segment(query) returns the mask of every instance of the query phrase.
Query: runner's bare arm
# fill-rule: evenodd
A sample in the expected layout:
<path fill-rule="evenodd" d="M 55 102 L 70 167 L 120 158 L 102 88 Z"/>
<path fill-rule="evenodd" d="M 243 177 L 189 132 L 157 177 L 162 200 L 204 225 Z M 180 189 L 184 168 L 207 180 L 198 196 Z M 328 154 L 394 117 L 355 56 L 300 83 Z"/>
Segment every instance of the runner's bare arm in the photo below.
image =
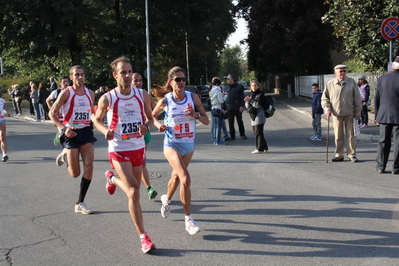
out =
<path fill-rule="evenodd" d="M 89 91 L 91 98 L 92 102 L 91 107 L 91 111 L 93 115 L 94 112 L 94 105 L 95 95 L 94 91 L 93 91 L 89 89 Z"/>
<path fill-rule="evenodd" d="M 204 108 L 200 99 L 198 95 L 199 94 L 193 94 L 194 98 L 194 103 L 196 108 L 200 115 L 198 119 L 200 122 L 206 125 L 210 124 L 209 123 L 209 119 Z"/>
<path fill-rule="evenodd" d="M 103 134 L 104 134 L 105 139 L 110 140 L 114 139 L 114 133 L 112 129 L 107 128 L 104 124 L 102 119 L 106 113 L 107 109 L 108 111 L 109 104 L 107 96 L 105 94 L 99 99 L 96 113 L 91 116 L 91 119 L 93 123 L 97 130 L 98 130 Z M 111 120 L 107 122 L 111 123 Z"/>
<path fill-rule="evenodd" d="M 159 113 L 163 110 L 166 105 L 166 100 L 164 99 L 160 99 L 157 103 L 152 113 L 154 120 L 154 124 L 158 129 L 159 132 L 163 132 L 164 131 L 167 129 L 167 125 L 163 124 L 161 124 L 158 120 Z"/>
<path fill-rule="evenodd" d="M 151 99 L 150 100 L 151 96 L 150 96 L 147 91 L 143 90 L 144 102 L 144 110 L 146 118 L 146 122 L 144 127 L 147 129 L 146 125 L 147 126 L 150 128 L 154 125 L 154 119 L 152 114 Z"/>

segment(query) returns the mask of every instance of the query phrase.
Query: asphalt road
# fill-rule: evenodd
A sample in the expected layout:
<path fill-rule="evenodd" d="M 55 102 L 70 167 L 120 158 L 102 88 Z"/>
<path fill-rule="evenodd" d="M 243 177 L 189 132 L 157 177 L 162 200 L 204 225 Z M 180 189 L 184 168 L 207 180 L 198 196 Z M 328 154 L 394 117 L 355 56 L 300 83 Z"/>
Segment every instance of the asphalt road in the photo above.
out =
<path fill-rule="evenodd" d="M 6 163 L 0 163 L 0 265 L 246 265 L 398 265 L 399 250 L 398 175 L 374 173 L 376 142 L 358 142 L 358 164 L 348 161 L 337 163 L 326 163 L 326 141 L 315 142 L 308 139 L 312 132 L 310 117 L 279 105 L 273 118 L 268 119 L 265 132 L 269 147 L 268 154 L 253 155 L 254 138 L 250 128 L 248 114 L 244 114 L 248 140 L 237 139 L 225 146 L 211 145 L 210 126 L 198 125 L 195 155 L 189 167 L 192 178 L 192 212 L 194 218 L 203 231 L 191 237 L 184 229 L 183 213 L 178 194 L 174 196 L 169 218 L 163 219 L 160 214 L 160 195 L 165 193 L 171 169 L 162 152 L 162 133 L 154 133 L 148 152 L 148 165 L 152 184 L 160 194 L 154 201 L 149 201 L 143 186 L 141 200 L 146 230 L 158 248 L 150 254 L 142 254 L 137 233 L 129 216 L 126 197 L 119 188 L 113 196 L 106 194 L 104 172 L 110 167 L 107 157 L 107 142 L 96 131 L 94 178 L 85 201 L 96 213 L 92 215 L 74 214 L 74 204 L 77 198 L 80 180 L 69 177 L 64 166 L 55 166 L 55 158 L 61 149 L 52 145 L 55 128 L 49 123 L 37 123 L 7 118 L 9 154 L 10 160 Z M 330 140 L 329 159 L 333 157 L 333 144 Z"/>

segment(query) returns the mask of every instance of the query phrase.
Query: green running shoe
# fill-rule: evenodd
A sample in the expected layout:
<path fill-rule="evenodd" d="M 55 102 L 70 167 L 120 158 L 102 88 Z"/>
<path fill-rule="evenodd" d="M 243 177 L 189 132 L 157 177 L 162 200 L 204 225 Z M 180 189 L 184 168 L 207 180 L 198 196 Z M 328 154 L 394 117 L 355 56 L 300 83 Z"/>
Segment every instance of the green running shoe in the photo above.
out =
<path fill-rule="evenodd" d="M 58 146 L 56 145 L 60 144 L 60 133 L 57 132 L 53 141 L 54 146 Z"/>
<path fill-rule="evenodd" d="M 157 191 L 156 191 L 151 187 L 148 191 L 148 195 L 150 200 L 154 199 L 157 195 Z"/>

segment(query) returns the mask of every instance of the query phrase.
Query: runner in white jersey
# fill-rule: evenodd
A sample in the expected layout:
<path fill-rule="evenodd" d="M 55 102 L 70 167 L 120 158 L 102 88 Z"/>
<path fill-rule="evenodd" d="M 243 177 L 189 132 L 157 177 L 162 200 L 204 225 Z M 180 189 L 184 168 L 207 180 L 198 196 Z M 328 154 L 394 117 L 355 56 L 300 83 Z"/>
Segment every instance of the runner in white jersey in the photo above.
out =
<path fill-rule="evenodd" d="M 92 111 L 93 102 L 90 93 L 89 89 L 85 88 L 84 89 L 83 93 L 77 93 L 73 87 L 69 87 L 65 90 L 68 92 L 69 96 L 68 100 L 64 104 L 62 107 L 62 113 L 63 119 L 62 123 L 67 127 L 74 127 L 74 129 L 81 129 L 90 126 L 91 118 L 90 118 Z"/>
<path fill-rule="evenodd" d="M 46 100 L 48 107 L 50 110 L 52 106 L 54 102 L 55 102 L 62 90 L 65 90 L 69 85 L 69 77 L 67 76 L 62 76 L 59 81 L 61 86 L 61 88 L 59 89 L 53 90 L 49 96 Z M 53 142 L 55 146 L 59 144 L 60 142 L 61 131 L 57 126 L 58 131 L 56 134 L 56 135 Z M 57 114 L 58 118 L 62 124 L 63 120 L 62 107 L 61 107 Z"/>
<path fill-rule="evenodd" d="M 3 98 L 0 98 L 0 144 L 2 152 L 2 162 L 7 162 L 7 161 L 9 158 L 7 154 L 7 150 L 6 133 L 6 127 L 5 116 L 8 116 L 9 118 L 10 114 L 4 109 L 4 104 L 5 102 Z"/>
<path fill-rule="evenodd" d="M 161 215 L 165 218 L 169 217 L 171 199 L 180 183 L 180 198 L 183 208 L 185 216 L 185 229 L 192 235 L 197 233 L 202 230 L 196 224 L 191 215 L 191 178 L 187 168 L 191 160 L 194 153 L 194 144 L 196 125 L 196 118 L 205 125 L 209 125 L 209 120 L 198 95 L 185 92 L 186 78 L 185 71 L 179 67 L 173 67 L 168 74 L 168 79 L 162 90 L 153 90 L 153 94 L 158 97 L 165 97 L 159 101 L 153 111 L 154 122 L 160 132 L 165 132 L 164 145 L 164 154 L 173 169 L 168 185 L 167 193 L 161 196 L 162 207 L 161 208 Z M 165 117 L 163 125 L 157 119 L 161 109 L 165 109 Z"/>
<path fill-rule="evenodd" d="M 150 97 L 147 92 L 137 88 L 131 87 L 132 77 L 132 69 L 129 58 L 121 57 L 114 60 L 111 64 L 113 75 L 117 82 L 117 87 L 101 97 L 98 103 L 98 108 L 95 115 L 92 119 L 95 126 L 105 137 L 108 141 L 109 145 L 109 157 L 112 168 L 116 170 L 119 177 L 116 177 L 111 170 L 105 172 L 106 180 L 106 190 L 110 195 L 114 194 L 116 186 L 120 187 L 125 193 L 128 199 L 128 206 L 130 214 L 140 238 L 142 251 L 146 253 L 156 248 L 144 228 L 144 224 L 140 202 L 140 189 L 142 170 L 142 166 L 145 156 L 145 149 L 144 136 L 153 124 L 153 119 L 151 111 Z M 101 120 L 107 111 L 108 128 Z"/>
<path fill-rule="evenodd" d="M 190 107 L 194 106 L 194 101 L 192 92 L 184 91 L 184 99 L 178 103 L 173 97 L 173 93 L 171 92 L 165 95 L 165 99 L 166 103 L 164 110 L 165 110 L 165 115 L 164 124 L 168 124 L 168 128 L 165 132 L 164 145 L 172 148 L 174 143 L 187 143 L 194 144 L 195 135 L 196 129 L 196 118 L 186 115 L 186 109 Z M 182 154 L 185 155 L 186 153 Z"/>
<path fill-rule="evenodd" d="M 81 171 L 80 167 L 79 158 L 81 155 L 84 167 L 80 187 L 80 192 L 75 207 L 75 212 L 79 212 L 85 214 L 90 214 L 94 212 L 88 208 L 84 200 L 92 179 L 93 173 L 94 149 L 94 142 L 97 141 L 93 134 L 92 128 L 90 125 L 90 117 L 93 112 L 93 106 L 94 92 L 84 87 L 85 78 L 84 69 L 80 66 L 73 66 L 70 70 L 70 79 L 72 80 L 73 86 L 62 91 L 50 110 L 49 115 L 52 120 L 61 131 L 61 136 L 60 138 L 61 144 L 64 148 L 61 154 L 57 155 L 56 163 L 59 167 L 67 160 L 67 168 L 70 176 L 75 178 L 80 176 Z M 62 107 L 64 119 L 63 122 L 60 121 L 57 114 Z"/>
<path fill-rule="evenodd" d="M 143 90 L 131 87 L 130 94 L 125 96 L 115 89 L 105 94 L 109 104 L 109 108 L 107 114 L 107 121 L 110 121 L 108 128 L 114 132 L 114 138 L 109 141 L 108 149 L 109 153 L 122 151 L 143 149 L 145 147 L 144 138 L 139 131 L 139 126 L 145 125 L 144 112 Z"/>

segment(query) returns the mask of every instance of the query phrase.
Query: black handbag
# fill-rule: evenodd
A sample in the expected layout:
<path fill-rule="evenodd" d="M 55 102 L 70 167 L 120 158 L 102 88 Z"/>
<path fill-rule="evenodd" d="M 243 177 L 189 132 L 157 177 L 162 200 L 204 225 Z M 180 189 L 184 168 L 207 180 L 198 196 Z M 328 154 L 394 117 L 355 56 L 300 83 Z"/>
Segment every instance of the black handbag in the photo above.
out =
<path fill-rule="evenodd" d="M 255 122 L 255 119 L 257 115 L 258 112 L 258 108 L 253 107 L 255 106 L 250 106 L 247 111 L 249 114 L 253 122 L 254 120 Z"/>
<path fill-rule="evenodd" d="M 220 109 L 212 109 L 211 111 L 213 116 L 219 118 L 223 118 L 224 114 L 222 110 Z"/>

